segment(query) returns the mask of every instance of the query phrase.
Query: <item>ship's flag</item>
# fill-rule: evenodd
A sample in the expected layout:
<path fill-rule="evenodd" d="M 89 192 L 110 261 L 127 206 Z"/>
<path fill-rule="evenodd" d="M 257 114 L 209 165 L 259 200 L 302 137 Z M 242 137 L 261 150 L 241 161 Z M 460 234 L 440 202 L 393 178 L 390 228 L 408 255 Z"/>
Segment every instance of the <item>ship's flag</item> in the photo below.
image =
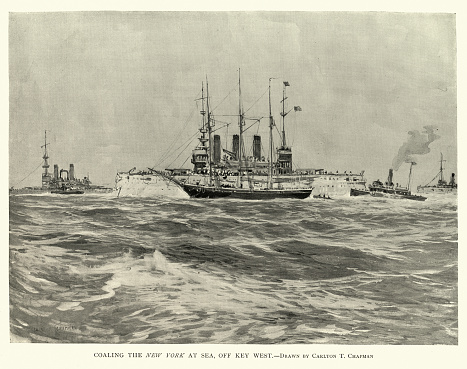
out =
<path fill-rule="evenodd" d="M 294 111 L 302 111 L 302 110 L 300 106 L 294 106 Z"/>
<path fill-rule="evenodd" d="M 285 81 L 283 82 L 285 86 L 290 86 L 289 82 Z"/>

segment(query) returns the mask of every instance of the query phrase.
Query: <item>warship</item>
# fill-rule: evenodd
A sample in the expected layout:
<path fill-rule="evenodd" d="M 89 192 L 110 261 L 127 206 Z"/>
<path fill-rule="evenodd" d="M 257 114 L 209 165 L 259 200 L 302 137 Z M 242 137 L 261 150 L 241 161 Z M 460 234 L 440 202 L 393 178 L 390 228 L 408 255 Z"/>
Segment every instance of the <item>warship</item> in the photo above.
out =
<path fill-rule="evenodd" d="M 201 121 L 198 138 L 199 142 L 191 153 L 192 169 L 182 168 L 167 168 L 163 171 L 150 168 L 140 171 L 133 170 L 116 173 L 115 190 L 119 196 L 134 195 L 154 195 L 183 196 L 179 189 L 183 189 L 191 196 L 197 197 L 210 196 L 244 196 L 239 193 L 253 190 L 268 191 L 271 196 L 276 197 L 271 190 L 286 191 L 301 189 L 312 189 L 313 197 L 329 199 L 329 197 L 348 195 L 351 188 L 365 189 L 364 170 L 359 173 L 331 171 L 320 168 L 293 169 L 292 148 L 286 140 L 285 118 L 291 112 L 302 112 L 301 106 L 294 106 L 290 109 L 286 108 L 286 88 L 290 86 L 287 81 L 283 82 L 281 106 L 282 129 L 280 133 L 280 146 L 273 148 L 272 130 L 276 125 L 270 109 L 267 117 L 269 122 L 269 143 L 267 151 L 262 149 L 262 135 L 256 134 L 245 138 L 245 132 L 262 119 L 246 117 L 241 104 L 241 90 L 239 77 L 239 105 L 238 118 L 239 132 L 232 135 L 230 147 L 222 142 L 210 104 L 207 80 L 206 84 L 206 96 L 204 92 L 204 82 L 201 89 Z M 271 78 L 268 85 L 269 105 L 271 105 Z M 247 119 L 255 121 L 250 126 L 244 127 Z M 206 190 L 209 188 L 217 188 L 213 194 Z M 237 193 L 233 195 L 234 188 Z M 261 191 L 261 197 L 265 196 Z"/>
<path fill-rule="evenodd" d="M 82 194 L 85 192 L 108 192 L 112 191 L 112 188 L 92 184 L 88 176 L 82 179 L 76 178 L 74 164 L 69 164 L 69 169 L 60 169 L 58 165 L 54 164 L 53 174 L 49 172 L 50 166 L 48 162 L 49 158 L 47 147 L 51 144 L 47 140 L 47 131 L 45 131 L 45 138 L 44 145 L 40 146 L 45 150 L 42 157 L 43 161 L 42 167 L 43 169 L 41 176 L 41 186 L 32 186 L 20 188 L 10 187 L 10 194 L 39 193 L 66 194 Z"/>
<path fill-rule="evenodd" d="M 417 192 L 426 194 L 433 193 L 457 193 L 457 189 L 458 185 L 455 181 L 455 173 L 451 174 L 450 180 L 448 183 L 444 178 L 444 171 L 443 162 L 446 162 L 443 159 L 443 155 L 441 152 L 440 165 L 440 170 L 436 175 L 429 183 L 425 185 L 421 185 L 417 187 Z M 437 183 L 433 185 L 429 185 L 437 179 L 439 179 Z"/>

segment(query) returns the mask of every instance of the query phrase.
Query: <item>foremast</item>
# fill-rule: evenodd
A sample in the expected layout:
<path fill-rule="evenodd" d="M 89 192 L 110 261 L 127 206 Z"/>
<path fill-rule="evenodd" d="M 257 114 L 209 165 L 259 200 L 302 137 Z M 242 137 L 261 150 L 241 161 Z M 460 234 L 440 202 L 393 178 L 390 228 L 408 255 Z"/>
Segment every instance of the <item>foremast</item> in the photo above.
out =
<path fill-rule="evenodd" d="M 196 173 L 205 172 L 208 167 L 210 182 L 212 184 L 212 155 L 211 150 L 212 146 L 211 142 L 212 124 L 212 118 L 209 106 L 209 95 L 207 77 L 206 79 L 206 97 L 204 93 L 204 83 L 202 83 L 202 97 L 198 100 L 201 100 L 202 106 L 200 113 L 202 117 L 201 127 L 199 130 L 201 134 L 198 139 L 200 142 L 198 146 L 193 150 L 191 162 L 194 164 L 194 170 Z"/>
<path fill-rule="evenodd" d="M 41 148 L 44 148 L 44 154 L 42 158 L 43 158 L 44 162 L 42 166 L 44 170 L 44 171 L 42 175 L 42 188 L 48 188 L 50 184 L 51 178 L 50 174 L 48 172 L 48 168 L 50 167 L 48 163 L 49 156 L 48 155 L 47 147 L 49 144 L 47 141 L 47 132 L 45 129 L 45 141 L 44 145 L 41 146 Z"/>
<path fill-rule="evenodd" d="M 208 84 L 207 75 L 206 78 L 206 90 L 207 98 L 206 96 L 207 117 L 207 122 L 208 138 L 209 142 L 208 153 L 209 175 L 209 183 L 211 187 L 213 183 L 212 172 L 212 122 L 212 118 L 209 106 L 209 97 Z"/>

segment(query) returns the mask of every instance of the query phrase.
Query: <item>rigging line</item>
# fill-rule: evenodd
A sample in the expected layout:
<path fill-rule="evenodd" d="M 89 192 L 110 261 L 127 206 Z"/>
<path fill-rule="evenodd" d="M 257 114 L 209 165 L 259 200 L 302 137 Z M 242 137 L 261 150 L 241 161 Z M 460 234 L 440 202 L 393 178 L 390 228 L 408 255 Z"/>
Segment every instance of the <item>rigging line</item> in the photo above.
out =
<path fill-rule="evenodd" d="M 180 153 L 168 166 L 169 167 L 174 163 L 187 148 L 190 144 L 191 146 L 192 141 L 194 137 L 193 135 L 191 139 L 191 140 Z"/>
<path fill-rule="evenodd" d="M 262 118 L 259 118 L 258 121 L 258 125 L 256 134 L 258 135 L 259 134 L 259 130 L 261 121 Z"/>
<path fill-rule="evenodd" d="M 244 113 L 246 113 L 261 99 L 269 90 L 269 88 L 267 88 L 263 94 L 253 103 L 254 104 L 250 106 Z"/>
<path fill-rule="evenodd" d="M 224 98 L 216 107 L 211 110 L 211 112 L 215 112 L 213 111 L 216 110 L 227 98 L 235 89 L 236 91 L 236 89 L 239 84 L 240 83 L 236 83 L 235 87 L 227 94 Z"/>
<path fill-rule="evenodd" d="M 25 177 L 18 182 L 13 185 L 12 187 L 14 187 L 18 185 L 18 184 L 22 182 L 26 179 L 32 174 L 41 166 L 42 166 L 43 162 L 41 160 L 41 163 L 31 172 Z"/>
<path fill-rule="evenodd" d="M 210 131 L 213 133 L 219 130 L 229 126 L 231 123 L 225 123 L 223 126 L 219 127 L 214 130 Z M 218 122 L 220 121 L 215 121 Z M 220 122 L 223 123 L 225 122 Z"/>
<path fill-rule="evenodd" d="M 268 118 L 270 117 L 263 116 L 261 117 L 244 117 L 245 120 L 251 120 L 258 121 L 262 119 Z"/>
<path fill-rule="evenodd" d="M 195 110 L 198 108 L 197 103 L 193 108 L 188 118 L 185 122 L 183 127 L 177 134 L 166 152 L 162 156 L 158 163 L 155 165 L 153 166 L 155 167 L 158 165 L 169 156 L 169 154 L 175 143 L 180 136 L 180 135 L 185 129 L 188 123 L 191 119 L 193 117 Z"/>
<path fill-rule="evenodd" d="M 217 124 L 217 122 L 221 123 L 225 125 L 229 125 L 233 123 L 231 122 L 227 122 L 219 120 L 216 119 L 215 121 Z"/>
<path fill-rule="evenodd" d="M 202 92 L 203 91 L 199 91 L 194 101 L 195 101 L 195 105 L 190 113 L 189 117 L 187 119 L 184 124 L 183 128 L 178 132 L 173 141 L 169 147 L 169 149 L 163 154 L 161 159 L 160 160 L 154 167 L 160 164 L 161 162 L 162 161 L 166 159 L 170 152 L 170 150 L 173 146 L 178 138 L 179 138 L 181 133 L 185 130 L 186 126 L 193 116 L 195 110 L 198 109 L 198 105 L 197 100 L 199 100 L 198 97 Z"/>
<path fill-rule="evenodd" d="M 190 157 L 192 155 L 189 155 L 181 165 L 180 167 L 184 167 L 183 166 Z"/>
<path fill-rule="evenodd" d="M 175 152 L 179 150 L 185 143 L 189 142 L 190 145 L 193 139 L 198 133 L 197 130 L 195 133 L 182 144 L 177 148 L 173 150 Z M 167 159 L 167 155 L 166 157 L 160 160 L 159 161 L 152 169 L 153 169 L 157 166 L 158 166 L 163 163 L 163 161 Z"/>
<path fill-rule="evenodd" d="M 436 176 L 430 181 L 425 185 L 428 185 L 432 182 L 440 175 L 441 171 L 439 172 L 438 172 Z"/>
<path fill-rule="evenodd" d="M 228 137 L 229 137 L 228 135 L 229 125 L 227 125 L 226 133 L 225 138 L 225 143 L 227 150 L 228 148 Z"/>
<path fill-rule="evenodd" d="M 278 128 L 276 124 L 275 127 L 279 135 L 281 135 L 281 133 Z"/>
<path fill-rule="evenodd" d="M 252 127 L 256 124 L 260 122 L 260 120 L 256 120 L 255 122 L 243 130 L 243 132 L 247 131 L 248 129 Z M 259 128 L 259 123 L 258 125 L 258 130 Z"/>

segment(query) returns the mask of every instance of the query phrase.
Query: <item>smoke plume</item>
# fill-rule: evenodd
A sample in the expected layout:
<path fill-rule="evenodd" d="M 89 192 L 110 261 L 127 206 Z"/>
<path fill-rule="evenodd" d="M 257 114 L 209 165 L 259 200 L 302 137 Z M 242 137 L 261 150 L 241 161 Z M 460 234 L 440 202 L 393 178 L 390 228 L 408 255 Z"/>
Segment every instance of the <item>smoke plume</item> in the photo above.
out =
<path fill-rule="evenodd" d="M 416 162 L 413 157 L 413 155 L 423 155 L 429 153 L 430 151 L 429 145 L 434 141 L 440 137 L 435 132 L 438 128 L 435 126 L 425 126 L 423 131 L 421 134 L 418 130 L 410 131 L 408 133 L 410 137 L 408 139 L 399 149 L 398 153 L 394 159 L 393 158 L 392 168 L 397 171 L 403 163 L 407 163 Z"/>

